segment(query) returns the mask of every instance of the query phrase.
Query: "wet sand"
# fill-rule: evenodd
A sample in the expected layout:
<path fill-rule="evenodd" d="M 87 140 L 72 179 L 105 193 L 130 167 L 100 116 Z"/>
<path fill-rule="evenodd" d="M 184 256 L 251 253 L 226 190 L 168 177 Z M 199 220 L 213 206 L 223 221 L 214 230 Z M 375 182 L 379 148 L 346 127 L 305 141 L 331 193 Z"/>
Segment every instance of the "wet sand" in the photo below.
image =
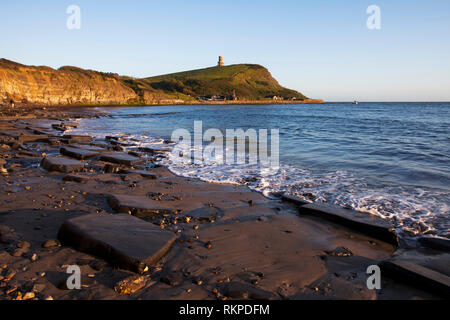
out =
<path fill-rule="evenodd" d="M 208 183 L 174 175 L 167 168 L 151 165 L 155 158 L 162 155 L 133 150 L 133 156 L 139 156 L 124 164 L 113 164 L 119 154 L 125 160 L 130 141 L 115 139 L 95 139 L 64 136 L 64 130 L 73 125 L 72 118 L 96 116 L 93 110 L 40 109 L 28 111 L 29 115 L 5 114 L 0 119 L 0 182 L 0 299 L 243 299 L 437 299 L 445 296 L 445 284 L 448 279 L 450 262 L 448 251 L 401 243 L 399 248 L 394 244 L 385 242 L 353 228 L 313 215 L 299 214 L 299 204 L 268 198 L 243 186 Z M 111 262 L 106 253 L 90 254 L 82 251 L 58 232 L 65 221 L 90 214 L 114 217 L 117 213 L 131 214 L 177 238 L 167 252 L 139 274 Z M 427 268 L 443 277 L 444 292 L 405 280 L 401 272 L 386 277 L 383 270 L 380 290 L 368 290 L 366 268 L 393 259 L 408 261 Z M 42 168 L 43 158 L 77 160 L 84 157 L 82 169 L 78 173 L 51 171 Z M 68 265 L 80 265 L 82 276 L 80 290 L 68 290 L 66 285 Z M 75 149 L 75 153 L 60 154 L 62 147 Z M 146 208 L 157 203 L 158 210 Z"/>

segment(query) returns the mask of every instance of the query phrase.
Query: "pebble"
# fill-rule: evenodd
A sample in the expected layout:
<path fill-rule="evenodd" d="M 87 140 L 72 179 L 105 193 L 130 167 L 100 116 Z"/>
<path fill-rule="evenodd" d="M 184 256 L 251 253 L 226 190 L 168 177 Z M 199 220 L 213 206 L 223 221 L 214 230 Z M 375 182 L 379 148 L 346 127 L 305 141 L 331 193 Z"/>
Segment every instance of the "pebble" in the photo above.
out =
<path fill-rule="evenodd" d="M 24 247 L 26 248 L 22 248 L 18 247 L 20 248 L 15 249 L 12 254 L 13 257 L 19 257 L 28 252 L 31 249 Z"/>
<path fill-rule="evenodd" d="M 59 240 L 51 239 L 52 240 L 48 240 L 43 243 L 42 242 L 42 247 L 45 248 L 49 248 L 62 246 L 61 245 Z"/>
<path fill-rule="evenodd" d="M 18 247 L 16 248 L 30 248 L 31 246 L 31 244 L 29 242 L 25 241 L 19 241 L 16 246 Z"/>
<path fill-rule="evenodd" d="M 27 292 L 22 298 L 22 300 L 29 300 L 35 298 L 35 296 L 34 292 Z"/>

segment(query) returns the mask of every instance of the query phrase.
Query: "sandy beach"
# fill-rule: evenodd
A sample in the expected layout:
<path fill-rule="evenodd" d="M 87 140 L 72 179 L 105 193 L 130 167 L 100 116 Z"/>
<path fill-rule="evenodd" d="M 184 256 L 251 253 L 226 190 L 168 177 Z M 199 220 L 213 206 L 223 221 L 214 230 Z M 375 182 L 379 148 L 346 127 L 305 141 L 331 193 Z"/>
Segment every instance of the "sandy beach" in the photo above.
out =
<path fill-rule="evenodd" d="M 384 219 L 359 216 L 356 212 L 339 208 L 313 208 L 297 199 L 269 199 L 245 186 L 209 183 L 177 176 L 164 167 L 152 165 L 155 157 L 164 156 L 164 150 L 134 150 L 132 141 L 115 137 L 101 139 L 85 136 L 72 136 L 64 131 L 77 124 L 72 119 L 98 116 L 93 109 L 24 109 L 19 114 L 4 111 L 0 119 L 0 204 L 0 299 L 15 300 L 164 299 L 254 299 L 258 300 L 303 299 L 439 299 L 448 297 L 450 261 L 448 242 L 425 237 L 419 242 L 397 241 L 396 234 Z M 367 266 L 382 266 L 381 290 L 367 288 Z M 71 290 L 67 286 L 67 267 L 78 265 L 81 271 L 81 290 Z"/>

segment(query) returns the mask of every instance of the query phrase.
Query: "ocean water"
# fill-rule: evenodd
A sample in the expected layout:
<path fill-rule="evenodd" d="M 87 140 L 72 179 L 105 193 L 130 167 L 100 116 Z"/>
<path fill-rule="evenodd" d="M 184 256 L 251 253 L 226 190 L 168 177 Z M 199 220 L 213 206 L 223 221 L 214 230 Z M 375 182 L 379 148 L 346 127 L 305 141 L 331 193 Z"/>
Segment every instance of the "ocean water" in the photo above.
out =
<path fill-rule="evenodd" d="M 244 184 L 269 196 L 281 192 L 286 192 L 308 200 L 335 204 L 382 216 L 393 221 L 403 236 L 430 234 L 450 238 L 449 210 L 450 206 L 450 103 L 362 103 L 355 105 L 348 103 L 318 105 L 186 106 L 102 108 L 109 116 L 92 119 L 83 119 L 75 132 L 101 137 L 107 135 L 128 135 L 139 145 L 159 143 L 164 139 L 170 139 L 173 131 L 181 128 L 193 132 L 194 121 L 203 121 L 203 131 L 214 127 L 225 133 L 225 129 L 279 129 L 279 168 L 262 167 L 258 165 L 242 164 L 226 165 L 217 159 L 201 164 L 179 164 L 172 155 L 160 161 L 175 173 L 208 181 Z"/>

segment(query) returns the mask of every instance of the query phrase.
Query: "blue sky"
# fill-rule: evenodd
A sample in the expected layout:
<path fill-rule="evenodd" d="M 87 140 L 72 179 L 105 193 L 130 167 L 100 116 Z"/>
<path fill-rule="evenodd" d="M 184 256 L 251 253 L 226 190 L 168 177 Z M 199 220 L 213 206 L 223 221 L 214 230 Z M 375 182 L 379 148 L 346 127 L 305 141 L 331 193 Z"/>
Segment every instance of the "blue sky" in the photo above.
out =
<path fill-rule="evenodd" d="M 450 0 L 433 0 L 359 1 L 355 0 L 267 1 L 234 0 L 220 1 L 211 0 L 205 1 L 165 1 L 41 0 L 0 1 L 0 26 L 1 34 L 0 57 L 31 65 L 47 65 L 55 68 L 68 65 L 141 77 L 199 68 L 215 65 L 219 55 L 223 55 L 226 64 L 255 63 L 266 66 L 282 85 L 298 90 L 310 97 L 338 101 L 450 101 Z M 65 26 L 68 16 L 66 12 L 68 5 L 78 5 L 81 9 L 81 30 L 70 30 Z M 381 30 L 370 30 L 366 27 L 367 7 L 374 4 L 381 8 Z"/>

